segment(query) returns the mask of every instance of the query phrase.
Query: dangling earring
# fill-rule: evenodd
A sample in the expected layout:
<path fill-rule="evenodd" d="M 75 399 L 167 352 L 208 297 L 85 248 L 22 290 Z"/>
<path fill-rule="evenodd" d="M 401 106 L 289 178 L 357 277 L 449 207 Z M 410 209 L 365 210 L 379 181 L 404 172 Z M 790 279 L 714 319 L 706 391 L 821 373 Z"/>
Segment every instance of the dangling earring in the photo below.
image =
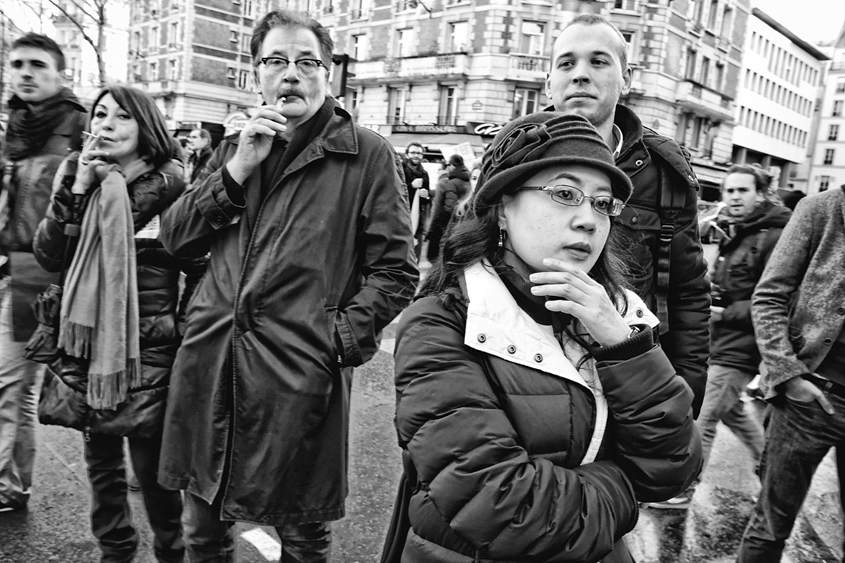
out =
<path fill-rule="evenodd" d="M 507 238 L 507 233 L 505 229 L 500 228 L 499 236 L 499 240 L 498 244 L 499 248 L 504 248 Z"/>

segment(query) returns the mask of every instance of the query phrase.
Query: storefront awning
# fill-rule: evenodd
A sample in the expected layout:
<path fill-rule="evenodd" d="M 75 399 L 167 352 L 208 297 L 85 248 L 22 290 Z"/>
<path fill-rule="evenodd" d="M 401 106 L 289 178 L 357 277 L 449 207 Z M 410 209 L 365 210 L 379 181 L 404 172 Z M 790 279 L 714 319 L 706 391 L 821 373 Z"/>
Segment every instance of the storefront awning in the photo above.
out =
<path fill-rule="evenodd" d="M 485 143 L 480 136 L 462 133 L 452 133 L 436 135 L 431 135 L 407 133 L 396 133 L 385 137 L 395 148 L 400 148 L 404 149 L 409 143 L 414 141 L 419 142 L 427 148 L 436 148 L 442 145 L 455 145 L 468 142 L 475 147 L 485 147 Z"/>

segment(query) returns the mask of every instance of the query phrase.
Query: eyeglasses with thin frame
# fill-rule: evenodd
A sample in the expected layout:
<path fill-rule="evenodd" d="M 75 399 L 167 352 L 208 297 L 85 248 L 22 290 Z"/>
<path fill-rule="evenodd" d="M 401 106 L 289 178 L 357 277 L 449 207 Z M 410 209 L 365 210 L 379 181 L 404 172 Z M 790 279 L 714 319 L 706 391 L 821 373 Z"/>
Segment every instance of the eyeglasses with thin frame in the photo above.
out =
<path fill-rule="evenodd" d="M 286 71 L 291 61 L 295 65 L 299 73 L 305 76 L 311 76 L 315 74 L 320 67 L 326 68 L 324 64 L 321 60 L 308 58 L 300 59 L 293 61 L 283 57 L 266 57 L 260 59 L 260 63 L 266 66 L 268 72 L 274 73 L 281 73 Z"/>
<path fill-rule="evenodd" d="M 552 200 L 560 204 L 568 206 L 578 206 L 586 199 L 590 200 L 591 205 L 595 211 L 601 214 L 613 217 L 620 215 L 625 205 L 623 201 L 612 196 L 604 195 L 594 197 L 585 195 L 581 190 L 573 186 L 565 185 L 553 185 L 551 186 L 524 186 L 517 191 L 530 190 L 536 190 L 545 191 L 549 193 Z"/>

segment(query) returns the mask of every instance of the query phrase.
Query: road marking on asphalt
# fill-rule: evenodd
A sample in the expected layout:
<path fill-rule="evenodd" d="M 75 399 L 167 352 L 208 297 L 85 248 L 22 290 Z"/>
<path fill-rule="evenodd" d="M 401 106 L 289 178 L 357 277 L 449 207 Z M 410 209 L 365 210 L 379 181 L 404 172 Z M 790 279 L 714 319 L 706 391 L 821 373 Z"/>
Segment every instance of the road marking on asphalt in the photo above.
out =
<path fill-rule="evenodd" d="M 380 344 L 379 349 L 392 355 L 394 353 L 395 343 L 395 339 L 390 338 L 386 339 L 382 339 Z"/>
<path fill-rule="evenodd" d="M 242 533 L 241 537 L 252 544 L 261 554 L 267 561 L 279 561 L 281 554 L 281 544 L 271 536 L 263 530 L 259 528 L 255 528 Z"/>

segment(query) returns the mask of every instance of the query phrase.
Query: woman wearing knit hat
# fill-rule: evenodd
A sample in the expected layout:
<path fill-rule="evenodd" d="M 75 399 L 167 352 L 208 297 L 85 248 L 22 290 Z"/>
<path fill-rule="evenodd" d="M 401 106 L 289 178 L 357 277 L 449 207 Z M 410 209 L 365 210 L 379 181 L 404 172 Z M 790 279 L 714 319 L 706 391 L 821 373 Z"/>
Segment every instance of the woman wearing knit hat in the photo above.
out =
<path fill-rule="evenodd" d="M 612 155 L 595 129 L 583 117 L 544 112 L 522 117 L 503 128 L 484 157 L 479 185 L 468 214 L 444 235 L 441 260 L 429 273 L 414 304 L 404 313 L 398 329 L 396 350 L 397 428 L 403 451 L 404 481 L 382 561 L 431 562 L 511 561 L 632 562 L 622 538 L 637 522 L 638 503 L 669 498 L 684 489 L 700 470 L 700 441 L 692 420 L 690 391 L 652 339 L 657 320 L 638 297 L 623 287 L 613 223 L 632 191 L 629 178 L 614 166 Z"/>

